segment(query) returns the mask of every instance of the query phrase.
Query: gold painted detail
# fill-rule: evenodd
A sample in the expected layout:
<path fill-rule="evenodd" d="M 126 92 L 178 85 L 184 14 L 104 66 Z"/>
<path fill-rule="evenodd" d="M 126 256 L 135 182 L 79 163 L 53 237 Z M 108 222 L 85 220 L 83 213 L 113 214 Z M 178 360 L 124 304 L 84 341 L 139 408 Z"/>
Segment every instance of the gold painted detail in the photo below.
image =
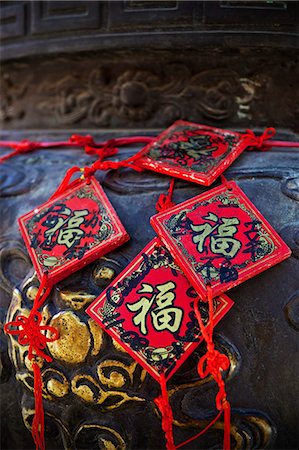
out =
<path fill-rule="evenodd" d="M 72 379 L 71 384 L 71 391 L 84 401 L 88 403 L 92 403 L 103 406 L 108 410 L 112 410 L 117 408 L 128 401 L 145 401 L 145 399 L 140 397 L 134 396 L 129 396 L 127 393 L 119 391 L 104 391 L 98 383 L 94 380 L 92 376 L 88 375 L 77 375 Z"/>
<path fill-rule="evenodd" d="M 30 364 L 29 363 L 28 357 L 26 361 L 26 355 L 28 355 L 28 350 L 29 346 L 20 345 L 17 339 L 17 336 L 9 335 L 8 334 L 8 338 L 10 342 L 11 346 L 9 351 L 11 359 L 14 365 L 17 370 L 21 370 L 24 363 Z M 15 288 L 13 292 L 12 298 L 9 310 L 6 318 L 6 322 L 14 321 L 16 317 L 19 313 L 20 314 L 26 317 L 28 317 L 30 313 L 29 309 L 22 308 L 22 296 L 19 290 Z"/>
<path fill-rule="evenodd" d="M 26 294 L 27 294 L 28 299 L 32 301 L 32 302 L 34 301 L 38 291 L 38 287 L 34 286 L 30 286 L 28 289 Z"/>
<path fill-rule="evenodd" d="M 48 411 L 45 411 L 45 416 L 46 416 L 55 422 L 63 436 L 64 445 L 64 449 L 67 450 L 71 448 L 73 448 L 71 434 L 69 430 L 63 421 L 59 418 L 53 414 Z M 32 427 L 32 422 L 35 414 L 35 410 L 30 408 L 22 407 L 22 415 L 24 423 L 26 427 L 30 432 Z M 47 434 L 46 432 L 45 437 L 47 440 Z"/>
<path fill-rule="evenodd" d="M 81 439 L 83 444 L 87 439 L 91 440 L 92 435 L 96 434 L 96 440 L 102 444 L 101 448 L 105 450 L 126 450 L 126 444 L 124 440 L 120 434 L 115 430 L 109 427 L 101 425 L 95 424 L 85 424 L 80 427 L 77 432 L 75 436 L 75 440 L 76 444 Z"/>
<path fill-rule="evenodd" d="M 123 353 L 127 353 L 126 351 L 116 340 L 112 338 L 112 341 L 113 345 L 117 351 L 119 351 Z"/>
<path fill-rule="evenodd" d="M 69 391 L 69 383 L 65 375 L 56 369 L 49 368 L 42 372 L 42 393 L 43 397 L 49 400 L 53 400 L 56 398 L 61 398 L 65 396 Z M 16 372 L 16 380 L 22 383 L 32 392 L 34 392 L 34 378 L 32 374 L 27 372 Z"/>
<path fill-rule="evenodd" d="M 27 351 L 24 360 L 26 368 L 31 372 L 33 372 L 32 362 L 33 361 L 28 358 L 28 353 Z M 44 363 L 44 359 L 39 356 L 36 356 L 34 360 L 35 363 L 41 368 L 43 367 Z"/>
<path fill-rule="evenodd" d="M 90 348 L 91 342 L 91 337 L 87 325 L 84 323 L 72 312 L 66 311 L 68 312 L 61 312 L 52 317 L 50 325 L 57 329 L 59 333 L 59 339 L 53 342 L 47 344 L 49 350 L 54 359 L 58 359 L 67 363 L 76 364 L 84 361 Z"/>
<path fill-rule="evenodd" d="M 97 370 L 98 375 L 100 382 L 104 385 L 106 385 L 110 388 L 123 388 L 127 383 L 133 384 L 133 377 L 135 370 L 137 366 L 137 362 L 134 361 L 132 364 L 128 365 L 125 364 L 120 361 L 115 361 L 107 360 L 99 364 Z"/>
<path fill-rule="evenodd" d="M 92 319 L 89 319 L 88 324 L 93 340 L 93 348 L 91 352 L 93 356 L 99 355 L 98 354 L 103 344 L 103 336 L 104 332 L 102 328 Z"/>
<path fill-rule="evenodd" d="M 16 375 L 16 380 L 22 383 L 32 392 L 34 392 L 34 376 L 27 372 L 17 372 Z"/>
<path fill-rule="evenodd" d="M 87 293 L 83 291 L 78 291 L 74 292 L 65 290 L 67 291 L 60 291 L 60 295 L 61 299 L 65 302 L 65 304 L 75 310 L 79 310 L 83 308 L 92 302 L 96 297 L 95 295 Z"/>
<path fill-rule="evenodd" d="M 61 398 L 68 394 L 69 390 L 69 383 L 65 375 L 61 372 L 55 369 L 49 368 L 42 373 L 43 381 L 43 390 L 44 396 L 50 400 L 57 398 Z"/>
<path fill-rule="evenodd" d="M 100 267 L 95 269 L 93 272 L 93 276 L 96 283 L 103 281 L 110 282 L 113 278 L 115 276 L 115 272 L 112 268 L 104 266 L 105 267 Z"/>

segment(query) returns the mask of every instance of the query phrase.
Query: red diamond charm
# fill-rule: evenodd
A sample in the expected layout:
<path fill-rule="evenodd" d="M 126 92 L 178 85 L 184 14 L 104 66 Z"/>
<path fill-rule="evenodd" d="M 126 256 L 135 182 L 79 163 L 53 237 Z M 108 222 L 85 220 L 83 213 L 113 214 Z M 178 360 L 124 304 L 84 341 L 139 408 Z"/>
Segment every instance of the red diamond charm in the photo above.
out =
<path fill-rule="evenodd" d="M 159 239 L 155 237 L 144 249 L 98 298 L 85 311 L 158 381 L 162 372 L 168 380 L 197 346 L 202 339 L 193 307 L 195 301 L 199 301 L 198 296 L 179 267 L 175 263 L 171 255 L 161 243 Z M 223 317 L 233 304 L 232 300 L 225 295 L 214 299 L 215 311 L 214 318 L 215 324 Z M 208 323 L 208 306 L 206 302 L 200 301 L 199 307 L 206 326 Z"/>
<path fill-rule="evenodd" d="M 151 224 L 201 297 L 206 299 L 207 293 L 206 286 L 208 282 L 212 286 L 213 296 L 218 295 L 276 264 L 290 256 L 291 251 L 275 231 L 238 186 L 233 182 L 229 182 L 200 195 L 195 197 L 151 218 Z"/>
<path fill-rule="evenodd" d="M 47 273 L 49 283 L 53 284 L 127 241 L 129 237 L 107 197 L 96 179 L 92 177 L 89 182 L 83 181 L 80 185 L 66 191 L 62 194 L 38 207 L 19 218 L 19 226 L 34 266 L 40 279 Z"/>
<path fill-rule="evenodd" d="M 136 163 L 142 167 L 150 170 L 204 185 L 208 186 L 231 165 L 234 160 L 248 147 L 248 140 L 246 141 L 241 133 L 234 132 L 215 128 L 179 120 L 163 132 L 151 143 L 146 146 L 141 157 Z"/>

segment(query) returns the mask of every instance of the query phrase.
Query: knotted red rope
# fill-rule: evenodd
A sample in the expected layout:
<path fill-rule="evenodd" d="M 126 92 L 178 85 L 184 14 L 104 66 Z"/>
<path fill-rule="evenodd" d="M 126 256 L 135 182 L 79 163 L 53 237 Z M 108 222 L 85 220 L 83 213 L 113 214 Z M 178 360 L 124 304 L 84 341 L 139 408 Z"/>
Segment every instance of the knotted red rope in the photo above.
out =
<path fill-rule="evenodd" d="M 82 181 L 82 179 L 88 179 L 92 176 L 99 170 L 108 170 L 113 169 L 115 170 L 121 167 L 127 167 L 139 172 L 141 173 L 144 169 L 133 163 L 139 159 L 143 149 L 125 160 L 119 161 L 103 161 L 102 158 L 112 155 L 112 150 L 114 155 L 117 149 L 112 149 L 109 145 L 118 141 L 115 139 L 106 142 L 104 147 L 101 150 L 103 151 L 98 160 L 93 163 L 90 167 L 88 166 L 81 168 L 77 166 L 68 169 L 62 181 L 56 190 L 49 199 L 50 200 L 62 194 L 65 190 L 79 185 Z M 134 137 L 128 138 L 119 139 L 120 143 L 123 145 L 129 141 L 135 143 L 139 139 L 150 139 L 147 137 Z M 71 182 L 71 179 L 76 172 L 82 172 L 82 177 L 78 178 Z M 85 142 L 83 136 L 74 135 L 78 142 Z"/>
<path fill-rule="evenodd" d="M 70 137 L 69 142 L 76 145 L 84 147 L 85 153 L 89 155 L 97 155 L 101 161 L 105 158 L 114 155 L 118 153 L 118 149 L 114 145 L 114 140 L 110 140 L 103 144 L 96 144 L 93 139 L 91 135 L 82 136 L 75 134 Z"/>
<path fill-rule="evenodd" d="M 0 158 L 0 163 L 4 162 L 6 160 L 11 158 L 12 157 L 22 153 L 28 153 L 40 148 L 40 143 L 26 140 L 23 140 L 18 143 L 7 143 L 6 146 L 7 146 L 14 149 L 13 151 L 5 155 Z"/>
<path fill-rule="evenodd" d="M 225 387 L 221 372 L 228 369 L 230 365 L 228 357 L 216 350 L 213 340 L 214 320 L 214 309 L 211 286 L 207 285 L 209 312 L 209 325 L 206 327 L 204 326 L 198 306 L 198 303 L 194 302 L 194 308 L 201 332 L 207 344 L 207 352 L 200 360 L 198 364 L 198 369 L 199 375 L 203 378 L 209 375 L 213 377 L 217 384 L 219 389 L 216 398 L 216 406 L 219 411 L 224 413 L 224 441 L 223 446 L 224 450 L 230 450 L 230 405 L 227 399 Z"/>
<path fill-rule="evenodd" d="M 159 212 L 164 211 L 170 208 L 176 204 L 173 201 L 172 203 L 172 198 L 174 187 L 174 185 L 175 181 L 173 177 L 170 182 L 170 185 L 167 194 L 160 194 L 160 195 L 157 202 L 156 203 L 156 210 Z"/>
<path fill-rule="evenodd" d="M 258 136 L 251 130 L 247 129 L 245 134 L 242 135 L 242 139 L 244 139 L 249 142 L 248 143 L 248 148 L 258 149 L 265 152 L 266 148 L 265 143 L 271 138 L 275 135 L 276 131 L 275 128 L 269 127 L 270 128 L 266 128 L 262 134 Z M 272 143 L 271 146 L 273 145 Z"/>
<path fill-rule="evenodd" d="M 139 152 L 137 153 L 131 157 L 121 161 L 106 161 L 98 160 L 89 167 L 86 167 L 80 170 L 84 173 L 83 174 L 84 178 L 90 178 L 96 171 L 101 170 L 108 170 L 112 169 L 115 170 L 121 167 L 127 167 L 139 172 L 143 172 L 143 169 L 134 163 L 140 156 Z"/>
<path fill-rule="evenodd" d="M 106 157 L 115 155 L 118 151 L 115 145 L 122 146 L 138 143 L 149 143 L 155 138 L 151 136 L 137 136 L 112 139 L 102 142 L 96 143 L 91 135 L 81 136 L 83 135 L 74 134 L 66 141 L 53 142 L 43 141 L 39 142 L 26 140 L 18 141 L 0 141 L 0 147 L 9 147 L 14 150 L 0 158 L 0 164 L 14 156 L 24 153 L 32 152 L 39 149 L 69 147 L 83 147 L 85 151 L 88 155 L 98 155 L 99 159 L 102 160 Z"/>
<path fill-rule="evenodd" d="M 59 338 L 58 332 L 54 327 L 50 326 L 41 325 L 42 321 L 42 317 L 38 310 L 42 305 L 51 291 L 50 287 L 46 288 L 46 283 L 47 279 L 44 275 L 34 301 L 33 307 L 28 317 L 19 314 L 14 321 L 9 322 L 4 325 L 4 329 L 5 333 L 18 336 L 18 341 L 20 345 L 29 345 L 28 356 L 29 360 L 32 361 L 32 366 L 34 378 L 35 413 L 32 425 L 32 435 L 37 449 L 45 450 L 44 431 L 44 412 L 42 402 L 42 377 L 37 357 L 44 358 L 47 362 L 51 362 L 52 358 L 44 352 L 48 342 L 53 342 Z"/>
<path fill-rule="evenodd" d="M 49 362 L 53 359 L 43 351 L 45 349 L 48 342 L 52 342 L 58 339 L 58 332 L 54 327 L 41 325 L 42 317 L 39 312 L 32 310 L 29 317 L 18 315 L 15 321 L 12 321 L 5 324 L 4 329 L 7 334 L 16 335 L 18 336 L 18 341 L 20 345 L 29 345 L 28 357 L 31 361 L 36 356 L 43 358 Z M 44 332 L 49 332 L 53 336 L 49 337 Z"/>
<path fill-rule="evenodd" d="M 169 403 L 168 393 L 167 391 L 166 380 L 164 374 L 160 374 L 160 378 L 161 396 L 157 397 L 154 401 L 161 413 L 162 419 L 162 428 L 165 434 L 166 442 L 166 446 L 167 450 L 175 450 L 176 448 L 174 443 L 173 432 L 173 415 L 171 407 Z"/>

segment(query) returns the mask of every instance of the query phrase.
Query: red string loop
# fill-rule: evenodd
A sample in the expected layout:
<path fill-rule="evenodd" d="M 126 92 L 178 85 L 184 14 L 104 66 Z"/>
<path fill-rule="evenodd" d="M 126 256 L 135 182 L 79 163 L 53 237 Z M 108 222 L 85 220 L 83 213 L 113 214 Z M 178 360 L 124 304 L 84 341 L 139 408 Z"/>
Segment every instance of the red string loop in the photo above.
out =
<path fill-rule="evenodd" d="M 70 137 L 69 142 L 71 144 L 84 147 L 85 153 L 89 155 L 97 155 L 101 161 L 105 158 L 117 154 L 119 150 L 115 146 L 115 140 L 113 139 L 108 140 L 105 144 L 96 144 L 94 140 L 91 135 L 84 136 L 75 134 Z"/>
<path fill-rule="evenodd" d="M 266 141 L 273 137 L 276 133 L 276 132 L 275 128 L 271 127 L 265 129 L 263 133 L 259 136 L 256 136 L 254 132 L 252 130 L 248 129 L 247 129 L 245 134 L 242 135 L 243 139 L 245 139 L 249 141 L 249 147 L 256 148 L 261 149 L 259 150 L 264 151 L 270 148 L 271 147 L 267 147 L 264 146 L 265 141 Z"/>
<path fill-rule="evenodd" d="M 84 177 L 87 178 L 91 177 L 97 170 L 102 170 L 104 171 L 112 169 L 116 170 L 117 169 L 121 167 L 127 167 L 135 170 L 140 172 L 144 170 L 138 166 L 135 165 L 133 161 L 130 161 L 130 157 L 129 159 L 121 161 L 102 161 L 101 159 L 96 161 L 91 167 L 84 167 L 82 170 Z"/>
<path fill-rule="evenodd" d="M 59 333 L 54 327 L 41 325 L 42 317 L 39 312 L 32 310 L 29 317 L 22 315 L 18 315 L 15 321 L 8 322 L 4 326 L 4 330 L 7 334 L 16 335 L 18 336 L 18 341 L 20 345 L 29 345 L 28 359 L 32 360 L 35 356 L 39 356 L 43 358 L 48 362 L 52 361 L 52 358 L 43 351 L 45 349 L 48 342 L 53 342 L 59 338 Z M 51 337 L 47 337 L 47 332 L 51 333 Z"/>
<path fill-rule="evenodd" d="M 170 208 L 176 204 L 170 200 L 168 196 L 169 195 L 161 194 L 160 195 L 157 202 L 156 203 L 156 208 L 158 212 L 164 211 Z"/>
<path fill-rule="evenodd" d="M 88 146 L 85 146 L 85 150 L 86 154 L 91 155 L 98 155 L 99 160 L 102 161 L 107 157 L 113 156 L 117 154 L 119 150 L 117 149 L 119 148 L 104 146 L 105 147 L 96 148 Z"/>
<path fill-rule="evenodd" d="M 160 195 L 157 202 L 156 203 L 156 210 L 159 212 L 164 211 L 174 206 L 175 206 L 175 204 L 172 200 L 172 198 L 174 187 L 174 183 L 175 181 L 173 177 L 171 180 L 169 189 L 167 194 L 160 194 Z"/>

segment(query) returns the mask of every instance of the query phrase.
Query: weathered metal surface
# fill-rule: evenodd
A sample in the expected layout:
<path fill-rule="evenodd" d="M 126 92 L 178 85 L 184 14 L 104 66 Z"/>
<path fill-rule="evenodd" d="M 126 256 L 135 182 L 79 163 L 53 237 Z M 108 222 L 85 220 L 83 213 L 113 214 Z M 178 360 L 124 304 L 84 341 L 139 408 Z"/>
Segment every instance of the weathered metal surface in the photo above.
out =
<path fill-rule="evenodd" d="M 2 18 L 0 29 L 2 36 L 3 58 L 10 59 L 32 55 L 85 51 L 101 49 L 148 48 L 196 48 L 204 46 L 224 46 L 234 48 L 250 46 L 261 47 L 295 48 L 298 44 L 298 2 L 290 1 L 202 1 L 179 0 L 155 1 L 150 0 L 82 1 L 44 1 L 27 1 L 1 2 L 1 12 Z"/>
<path fill-rule="evenodd" d="M 97 175 L 131 237 L 130 242 L 55 286 L 43 310 L 44 317 L 60 327 L 61 339 L 49 349 L 55 361 L 42 365 L 47 448 L 156 449 L 165 446 L 159 416 L 152 400 L 159 391 L 157 383 L 149 376 L 85 314 L 84 309 L 132 259 L 154 235 L 148 219 L 155 211 L 155 203 L 160 192 L 166 192 L 169 178 L 149 172 L 140 174 L 123 168 L 116 172 L 102 173 Z M 234 448 L 296 449 L 298 434 L 296 416 L 298 397 L 298 382 L 295 375 L 298 368 L 298 232 L 299 228 L 298 195 L 299 160 L 297 151 L 290 149 L 274 150 L 264 153 L 252 152 L 244 153 L 231 167 L 226 174 L 229 179 L 234 179 L 292 248 L 294 256 L 229 292 L 236 304 L 217 327 L 216 339 L 219 346 L 230 357 L 231 369 L 226 375 L 228 395 L 232 405 L 232 440 Z M 15 223 L 17 217 L 47 199 L 61 179 L 66 169 L 72 165 L 84 165 L 91 161 L 79 150 L 43 150 L 30 155 L 19 156 L 1 166 L 1 198 L 2 234 L 0 255 L 2 286 L 1 321 L 11 318 L 16 311 L 28 312 L 36 292 L 37 282 Z M 1 417 L 3 449 L 33 448 L 30 433 L 26 432 L 21 418 L 29 428 L 33 411 L 32 374 L 25 347 L 20 347 L 15 340 L 2 336 L 1 341 L 2 381 L 1 390 L 2 400 Z M 216 387 L 212 380 L 200 381 L 196 371 L 198 356 L 205 350 L 202 344 L 198 350 L 181 368 L 168 384 L 174 413 L 176 442 L 180 442 L 200 429 L 215 413 L 214 398 Z M 219 421 L 208 434 L 185 448 L 220 448 L 223 423 Z M 177 180 L 174 201 L 180 202 L 207 189 Z M 26 137 L 56 139 L 67 133 L 39 133 L 27 132 Z M 132 153 L 123 149 L 121 157 Z M 8 343 L 10 360 L 7 352 Z"/>

